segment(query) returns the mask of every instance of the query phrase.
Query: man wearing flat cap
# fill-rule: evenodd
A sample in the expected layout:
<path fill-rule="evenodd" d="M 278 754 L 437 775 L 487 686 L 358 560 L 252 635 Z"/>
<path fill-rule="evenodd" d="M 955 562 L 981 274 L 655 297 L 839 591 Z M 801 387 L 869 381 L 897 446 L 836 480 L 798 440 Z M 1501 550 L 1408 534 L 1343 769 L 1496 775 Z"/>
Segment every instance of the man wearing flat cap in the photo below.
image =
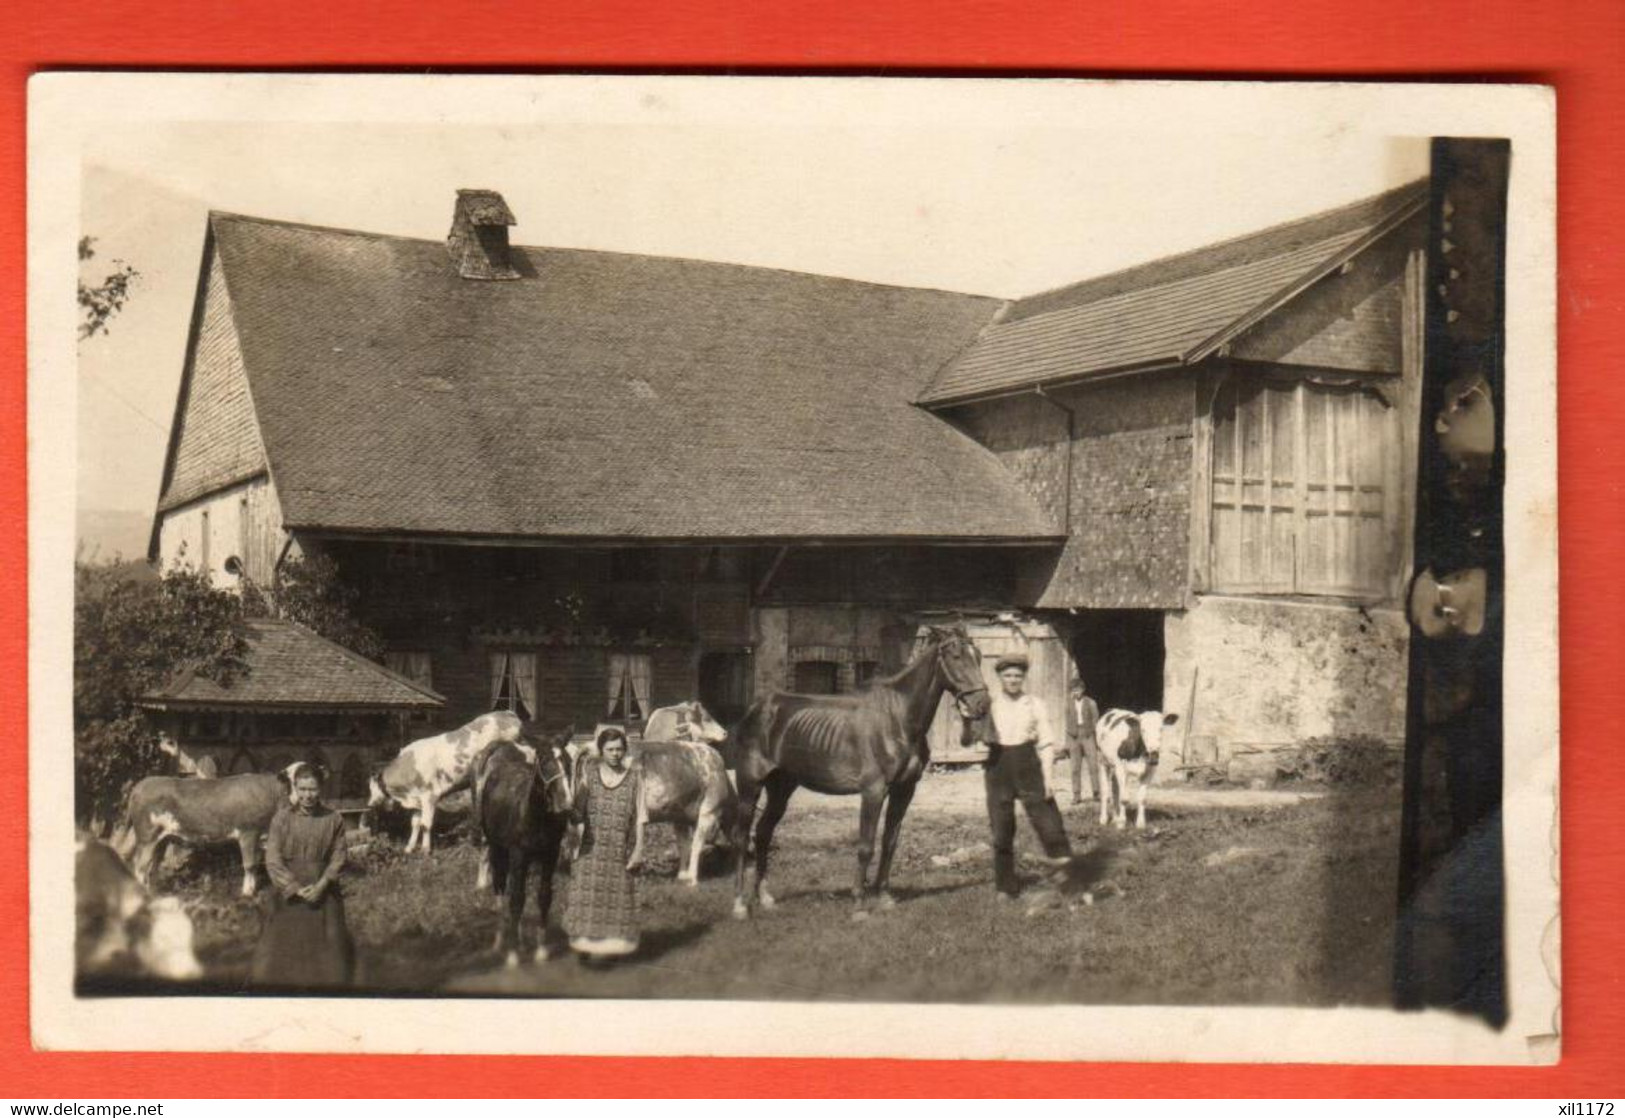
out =
<path fill-rule="evenodd" d="M 1001 896 L 1015 896 L 1019 890 L 1014 857 L 1015 803 L 1019 798 L 1029 821 L 1043 845 L 1046 863 L 1065 866 L 1072 854 L 1059 811 L 1048 784 L 1051 766 L 1044 762 L 1057 745 L 1052 721 L 1041 699 L 1024 692 L 1029 663 L 1023 653 L 1001 655 L 994 666 L 1001 686 L 991 701 L 988 723 L 990 730 L 985 782 L 993 851 L 995 887 Z"/>

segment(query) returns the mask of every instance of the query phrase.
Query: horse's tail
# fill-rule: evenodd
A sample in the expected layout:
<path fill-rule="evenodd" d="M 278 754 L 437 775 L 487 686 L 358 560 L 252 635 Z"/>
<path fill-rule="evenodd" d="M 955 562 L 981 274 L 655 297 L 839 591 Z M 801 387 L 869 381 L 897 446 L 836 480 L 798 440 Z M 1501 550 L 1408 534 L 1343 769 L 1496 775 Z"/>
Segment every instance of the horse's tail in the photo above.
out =
<path fill-rule="evenodd" d="M 494 895 L 501 896 L 506 893 L 510 862 L 510 852 L 504 844 L 489 841 L 487 848 L 491 879 L 491 887 Z"/>

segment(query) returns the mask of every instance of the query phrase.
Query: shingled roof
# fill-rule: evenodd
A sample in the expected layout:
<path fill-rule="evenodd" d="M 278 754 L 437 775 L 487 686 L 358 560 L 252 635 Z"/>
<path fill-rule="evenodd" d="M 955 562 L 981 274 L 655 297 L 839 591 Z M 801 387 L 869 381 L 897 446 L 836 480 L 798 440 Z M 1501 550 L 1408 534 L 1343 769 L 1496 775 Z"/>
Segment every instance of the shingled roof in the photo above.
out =
<path fill-rule="evenodd" d="M 209 219 L 265 450 L 288 528 L 331 532 L 587 539 L 844 539 L 1032 541 L 1058 538 L 1059 531 L 987 449 L 913 405 L 936 370 L 972 340 L 998 307 L 997 300 L 735 265 L 583 250 L 514 247 L 510 256 L 521 278 L 498 284 L 461 279 L 440 242 L 302 226 L 218 213 Z"/>
<path fill-rule="evenodd" d="M 1155 368 L 1198 361 L 1396 227 L 1426 202 L 1425 179 L 1337 209 L 1256 233 L 1011 302 L 1005 306 L 972 345 L 945 366 L 920 401 L 929 405 L 945 405 L 1029 387 L 1081 380 L 1142 368 Z"/>
<path fill-rule="evenodd" d="M 189 708 L 268 708 L 374 711 L 433 709 L 443 705 L 444 699 L 434 692 L 320 636 L 302 625 L 282 619 L 260 619 L 248 622 L 247 670 L 226 687 L 188 670 L 142 698 L 141 705 L 156 709 Z"/>

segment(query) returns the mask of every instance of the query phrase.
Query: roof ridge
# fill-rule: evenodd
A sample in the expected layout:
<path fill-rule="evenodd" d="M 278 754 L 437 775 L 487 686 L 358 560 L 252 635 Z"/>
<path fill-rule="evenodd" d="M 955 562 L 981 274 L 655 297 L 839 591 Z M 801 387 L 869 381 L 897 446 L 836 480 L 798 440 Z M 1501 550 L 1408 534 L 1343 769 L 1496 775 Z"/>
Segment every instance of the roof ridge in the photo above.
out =
<path fill-rule="evenodd" d="M 712 267 L 830 281 L 862 287 L 951 296 L 956 298 L 981 300 L 993 304 L 1006 304 L 1015 301 L 1001 296 L 939 287 L 898 283 L 791 268 L 698 257 L 615 249 L 589 248 L 559 245 L 513 244 L 510 249 L 526 253 L 561 252 L 696 264 Z M 409 235 L 314 224 L 211 209 L 208 217 L 211 224 L 217 219 L 263 225 L 299 231 L 349 236 L 373 240 L 407 242 L 417 245 L 442 245 L 442 240 Z"/>
<path fill-rule="evenodd" d="M 1003 320 L 1007 322 L 1033 317 L 1063 308 L 1059 307 L 1021 313 L 1023 305 L 1099 285 L 1104 286 L 1106 281 L 1124 282 L 1137 273 L 1198 259 L 1272 238 L 1355 214 L 1364 209 L 1380 210 L 1385 199 L 1396 209 L 1409 202 L 1407 195 L 1421 192 L 1429 180 L 1425 176 L 1340 205 L 1224 239 L 1204 243 L 1193 248 L 1156 257 L 1079 280 L 1034 292 L 1011 301 L 1012 317 Z M 1146 281 L 1145 286 L 1159 286 L 1174 280 L 1158 280 Z M 1085 305 L 1093 299 L 1083 299 L 1065 306 Z M 1373 214 L 1373 223 L 1381 221 L 1382 215 Z M 1210 270 L 1218 270 L 1232 265 L 1220 264 Z M 1115 292 L 1108 292 L 1096 298 L 1106 298 Z M 1336 235 L 1328 231 L 1326 238 Z"/>
<path fill-rule="evenodd" d="M 1326 276 L 1331 269 L 1373 248 L 1413 221 L 1426 205 L 1426 179 L 1420 179 L 1352 204 L 1188 253 L 1109 274 L 1026 301 L 1026 314 L 1017 312 L 978 334 L 977 344 L 940 369 L 917 403 L 935 408 L 1031 387 L 1097 378 L 1121 370 L 1190 364 L 1202 359 Z M 1233 287 L 1222 326 L 1211 320 L 1216 287 Z M 1079 343 L 1084 336 L 1114 340 L 1116 345 Z M 1174 309 L 1161 314 L 1146 308 L 1171 302 Z M 1210 300 L 1193 309 L 1205 290 Z M 1123 326 L 1125 316 L 1139 325 Z"/>
<path fill-rule="evenodd" d="M 988 330 L 1012 326 L 1055 315 L 1082 312 L 1114 299 L 1128 299 L 1147 292 L 1182 284 L 1199 282 L 1224 273 L 1249 268 L 1255 261 L 1237 261 L 1220 265 L 1208 270 L 1154 280 L 1143 287 L 1109 292 L 1089 301 L 1072 302 L 1039 311 L 1013 320 L 1007 319 L 989 324 Z M 1355 231 L 1351 230 L 1342 235 L 1354 238 Z M 1303 252 L 1310 246 L 1306 245 L 1293 251 Z M 1118 273 L 1108 273 L 1104 276 L 1094 278 L 1108 278 Z M 1335 234 L 1322 239 L 1332 240 L 1339 235 Z M 1162 258 L 1169 261 L 1175 257 Z"/>

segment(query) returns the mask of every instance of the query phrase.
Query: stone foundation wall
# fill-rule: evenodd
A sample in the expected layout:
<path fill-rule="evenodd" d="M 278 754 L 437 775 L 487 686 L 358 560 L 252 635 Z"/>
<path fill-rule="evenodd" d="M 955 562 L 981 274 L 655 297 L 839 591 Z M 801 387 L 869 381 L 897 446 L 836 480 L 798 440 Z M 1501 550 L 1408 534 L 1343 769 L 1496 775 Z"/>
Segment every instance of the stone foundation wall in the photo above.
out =
<path fill-rule="evenodd" d="M 1361 609 L 1352 605 L 1204 596 L 1190 609 L 1166 614 L 1165 703 L 1188 720 L 1193 669 L 1198 669 L 1194 721 L 1184 736 L 1187 760 L 1207 760 L 1202 749 L 1216 749 L 1220 760 L 1245 747 L 1274 747 L 1326 736 L 1370 736 L 1398 743 L 1404 736 L 1408 627 L 1398 609 Z"/>

